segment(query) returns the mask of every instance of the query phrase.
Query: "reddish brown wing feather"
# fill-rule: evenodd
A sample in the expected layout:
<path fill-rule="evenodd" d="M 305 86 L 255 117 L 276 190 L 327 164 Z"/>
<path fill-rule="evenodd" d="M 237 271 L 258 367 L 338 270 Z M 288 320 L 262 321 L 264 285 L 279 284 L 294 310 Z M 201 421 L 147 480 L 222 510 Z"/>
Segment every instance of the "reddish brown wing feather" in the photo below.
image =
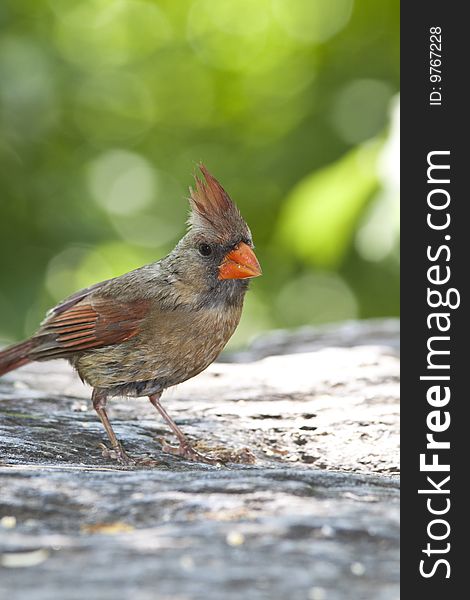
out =
<path fill-rule="evenodd" d="M 97 291 L 111 281 L 110 279 L 97 283 L 76 292 L 62 301 L 51 310 L 49 314 L 57 315 L 64 312 L 70 308 L 86 298 L 93 292 Z"/>
<path fill-rule="evenodd" d="M 85 300 L 57 314 L 52 314 L 44 323 L 38 335 L 44 338 L 44 344 L 40 344 L 35 351 L 43 357 L 59 355 L 121 343 L 137 335 L 144 319 L 147 315 L 151 304 L 148 300 L 141 300 L 128 303 L 124 303 L 105 297 L 99 297 Z"/>

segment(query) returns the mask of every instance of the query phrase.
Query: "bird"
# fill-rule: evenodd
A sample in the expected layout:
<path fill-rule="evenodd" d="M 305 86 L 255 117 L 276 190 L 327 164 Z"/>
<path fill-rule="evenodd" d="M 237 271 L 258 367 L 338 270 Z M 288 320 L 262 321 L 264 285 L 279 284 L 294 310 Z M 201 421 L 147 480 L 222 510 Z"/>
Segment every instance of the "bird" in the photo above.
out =
<path fill-rule="evenodd" d="M 262 275 L 261 267 L 255 254 L 251 231 L 236 205 L 215 177 L 200 163 L 194 186 L 189 188 L 189 214 L 187 231 L 171 252 L 161 259 L 132 271 L 90 286 L 71 295 L 49 311 L 36 333 L 26 340 L 0 351 L 0 376 L 31 362 L 58 359 L 66 359 L 77 372 L 82 381 L 92 387 L 92 404 L 108 436 L 112 448 L 102 445 L 104 454 L 124 465 L 136 464 L 116 436 L 107 414 L 107 400 L 116 396 L 147 397 L 166 422 L 178 440 L 178 446 L 168 446 L 164 449 L 189 460 L 209 462 L 214 460 L 197 452 L 160 402 L 163 391 L 195 376 L 207 368 L 219 355 L 238 325 L 250 279 Z"/>

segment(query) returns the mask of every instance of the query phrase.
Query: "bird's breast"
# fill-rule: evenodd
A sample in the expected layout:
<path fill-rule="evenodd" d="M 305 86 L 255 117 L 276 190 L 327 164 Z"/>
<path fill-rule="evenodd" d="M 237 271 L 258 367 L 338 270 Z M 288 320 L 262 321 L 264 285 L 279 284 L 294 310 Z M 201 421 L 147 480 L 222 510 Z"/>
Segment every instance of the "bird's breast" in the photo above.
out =
<path fill-rule="evenodd" d="M 193 311 L 175 311 L 163 319 L 159 315 L 151 325 L 146 335 L 146 344 L 149 348 L 157 344 L 158 363 L 161 369 L 164 364 L 169 371 L 173 370 L 180 371 L 187 369 L 189 377 L 201 371 L 214 361 L 222 350 L 234 332 L 240 319 L 241 307 L 237 309 L 206 308 Z"/>
<path fill-rule="evenodd" d="M 198 374 L 216 359 L 234 332 L 240 319 L 242 306 L 227 309 L 209 308 L 190 310 L 156 311 L 149 316 L 140 334 L 121 344 L 98 349 L 85 354 L 78 359 L 75 364 L 81 376 L 92 386 L 109 389 L 125 389 L 132 396 L 132 387 L 127 385 L 133 382 L 154 381 L 157 387 L 165 388 L 182 382 Z"/>

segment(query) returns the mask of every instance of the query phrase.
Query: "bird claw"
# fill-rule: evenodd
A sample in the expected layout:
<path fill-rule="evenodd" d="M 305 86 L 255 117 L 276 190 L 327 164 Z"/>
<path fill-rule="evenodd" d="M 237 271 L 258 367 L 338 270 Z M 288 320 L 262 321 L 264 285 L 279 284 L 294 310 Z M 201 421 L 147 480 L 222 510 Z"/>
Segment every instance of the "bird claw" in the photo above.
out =
<path fill-rule="evenodd" d="M 126 453 L 121 445 L 118 446 L 111 449 L 101 442 L 99 445 L 102 451 L 102 457 L 110 459 L 117 460 L 119 464 L 126 466 L 135 466 L 138 462 L 135 460 Z"/>
<path fill-rule="evenodd" d="M 212 458 L 201 453 L 196 450 L 191 446 L 182 442 L 176 447 L 169 444 L 166 441 L 162 440 L 162 450 L 167 453 L 185 458 L 188 460 L 190 460 L 198 462 L 202 462 L 213 465 L 220 465 L 221 461 L 217 458 Z"/>
<path fill-rule="evenodd" d="M 109 459 L 117 460 L 119 464 L 125 466 L 156 467 L 167 466 L 166 462 L 159 461 L 148 456 L 130 457 L 124 450 L 122 446 L 118 449 L 110 449 L 104 444 L 102 443 L 99 445 L 102 450 L 102 456 Z"/>

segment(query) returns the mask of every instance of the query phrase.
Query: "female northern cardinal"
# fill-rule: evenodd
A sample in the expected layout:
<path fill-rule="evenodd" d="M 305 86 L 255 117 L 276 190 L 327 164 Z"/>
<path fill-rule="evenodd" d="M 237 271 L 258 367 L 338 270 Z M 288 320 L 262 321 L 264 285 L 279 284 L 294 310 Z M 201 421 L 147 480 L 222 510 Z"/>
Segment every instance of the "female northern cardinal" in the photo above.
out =
<path fill-rule="evenodd" d="M 94 407 L 109 437 L 112 447 L 111 456 L 126 464 L 133 463 L 116 437 L 106 412 L 107 398 L 115 395 L 147 396 L 166 421 L 179 440 L 175 453 L 194 460 L 206 459 L 192 448 L 183 434 L 159 402 L 163 390 L 195 376 L 215 360 L 237 327 L 248 285 L 247 279 L 261 275 L 261 269 L 254 253 L 251 232 L 237 208 L 223 188 L 204 166 L 199 165 L 205 180 L 196 177 L 195 190 L 190 189 L 190 205 L 189 230 L 170 254 L 158 261 L 118 277 L 97 284 L 73 294 L 50 311 L 37 333 L 27 340 L 0 352 L 0 375 L 33 361 L 66 358 L 78 372 L 81 379 L 93 387 L 92 399 Z"/>

